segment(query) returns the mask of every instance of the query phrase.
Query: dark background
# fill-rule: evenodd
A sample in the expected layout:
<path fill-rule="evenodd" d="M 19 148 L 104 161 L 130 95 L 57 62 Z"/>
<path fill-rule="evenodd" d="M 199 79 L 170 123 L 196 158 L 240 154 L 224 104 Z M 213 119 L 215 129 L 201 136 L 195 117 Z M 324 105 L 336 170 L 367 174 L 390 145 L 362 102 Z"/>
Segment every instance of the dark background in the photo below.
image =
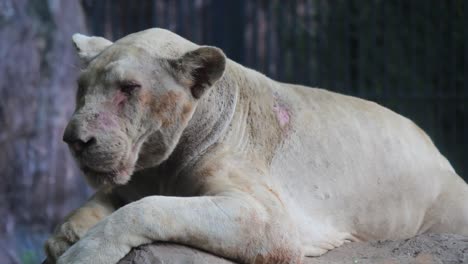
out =
<path fill-rule="evenodd" d="M 76 32 L 103 36 L 115 40 L 129 33 L 152 27 L 167 28 L 197 43 L 221 47 L 231 59 L 261 72 L 277 80 L 316 86 L 376 101 L 413 120 L 425 130 L 463 178 L 468 179 L 468 132 L 468 1 L 458 0 L 283 0 L 262 1 L 258 0 L 82 0 L 0 0 L 0 174 L 2 182 L 0 188 L 0 263 L 37 263 L 43 256 L 42 245 L 52 228 L 68 212 L 84 201 L 92 192 L 85 184 L 61 138 L 64 127 L 74 108 L 75 79 L 79 68 L 71 42 L 71 35 Z"/>

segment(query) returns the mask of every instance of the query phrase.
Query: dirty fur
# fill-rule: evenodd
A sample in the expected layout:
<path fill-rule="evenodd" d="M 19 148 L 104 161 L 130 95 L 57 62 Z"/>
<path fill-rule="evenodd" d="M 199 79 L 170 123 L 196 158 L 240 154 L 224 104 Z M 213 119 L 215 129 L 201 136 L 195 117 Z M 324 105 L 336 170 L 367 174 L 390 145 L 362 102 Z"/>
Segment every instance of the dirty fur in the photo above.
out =
<path fill-rule="evenodd" d="M 277 82 L 230 60 L 217 48 L 197 45 L 163 29 L 150 29 L 123 37 L 115 43 L 100 38 L 75 35 L 73 39 L 83 64 L 77 97 L 77 106 L 64 135 L 87 179 L 98 191 L 85 205 L 70 214 L 45 245 L 50 263 L 73 264 L 83 263 L 115 264 L 134 247 L 157 241 L 168 241 L 195 247 L 244 263 L 300 263 L 303 256 L 319 256 L 347 242 L 380 239 L 403 239 L 427 232 L 446 232 L 468 234 L 468 187 L 434 146 L 429 137 L 411 121 L 375 103 L 318 89 Z"/>

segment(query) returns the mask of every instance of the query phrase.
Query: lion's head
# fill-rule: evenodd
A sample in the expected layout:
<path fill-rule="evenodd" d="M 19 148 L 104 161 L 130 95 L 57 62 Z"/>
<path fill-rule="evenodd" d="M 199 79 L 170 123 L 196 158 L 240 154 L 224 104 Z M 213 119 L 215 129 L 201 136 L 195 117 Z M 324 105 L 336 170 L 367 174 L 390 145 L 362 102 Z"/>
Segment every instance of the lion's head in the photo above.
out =
<path fill-rule="evenodd" d="M 96 187 L 106 184 L 124 184 L 129 181 L 135 171 L 160 164 L 171 154 L 194 112 L 199 99 L 223 75 L 226 59 L 222 51 L 214 47 L 198 46 L 170 32 L 159 29 L 151 29 L 127 36 L 113 43 L 103 38 L 85 36 L 75 33 L 73 40 L 84 66 L 79 78 L 76 99 L 76 109 L 65 130 L 63 140 L 68 143 L 72 152 L 91 185 Z"/>

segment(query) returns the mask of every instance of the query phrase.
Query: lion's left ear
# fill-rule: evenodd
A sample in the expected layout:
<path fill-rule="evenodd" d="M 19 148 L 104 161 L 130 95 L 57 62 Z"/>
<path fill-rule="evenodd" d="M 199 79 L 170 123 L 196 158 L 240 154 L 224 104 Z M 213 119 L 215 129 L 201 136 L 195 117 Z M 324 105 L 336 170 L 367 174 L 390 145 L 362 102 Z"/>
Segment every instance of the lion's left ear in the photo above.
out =
<path fill-rule="evenodd" d="M 178 59 L 173 60 L 169 60 L 169 63 L 177 80 L 183 85 L 190 89 L 194 98 L 199 98 L 218 80 L 222 77 L 225 69 L 226 57 L 220 48 L 205 46 L 186 53 Z"/>
<path fill-rule="evenodd" d="M 114 43 L 104 38 L 100 37 L 90 37 L 77 33 L 72 36 L 73 42 L 77 51 L 81 61 L 86 65 L 95 57 L 105 49 Z"/>

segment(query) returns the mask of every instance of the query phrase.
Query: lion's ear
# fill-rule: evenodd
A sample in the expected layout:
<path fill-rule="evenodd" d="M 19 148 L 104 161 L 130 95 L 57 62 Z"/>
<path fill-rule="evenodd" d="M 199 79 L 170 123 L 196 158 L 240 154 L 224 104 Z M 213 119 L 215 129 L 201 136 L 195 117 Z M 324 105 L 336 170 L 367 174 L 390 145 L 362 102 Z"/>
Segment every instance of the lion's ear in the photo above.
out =
<path fill-rule="evenodd" d="M 183 85 L 190 89 L 194 98 L 199 98 L 218 80 L 222 77 L 225 69 L 226 57 L 220 48 L 205 46 L 186 53 L 178 59 L 170 60 L 169 63 L 174 73 L 176 79 Z"/>
<path fill-rule="evenodd" d="M 81 61 L 86 65 L 95 57 L 105 49 L 111 45 L 112 45 L 112 42 L 104 38 L 100 37 L 89 37 L 81 34 L 76 33 L 72 37 L 73 42 L 77 51 Z"/>

